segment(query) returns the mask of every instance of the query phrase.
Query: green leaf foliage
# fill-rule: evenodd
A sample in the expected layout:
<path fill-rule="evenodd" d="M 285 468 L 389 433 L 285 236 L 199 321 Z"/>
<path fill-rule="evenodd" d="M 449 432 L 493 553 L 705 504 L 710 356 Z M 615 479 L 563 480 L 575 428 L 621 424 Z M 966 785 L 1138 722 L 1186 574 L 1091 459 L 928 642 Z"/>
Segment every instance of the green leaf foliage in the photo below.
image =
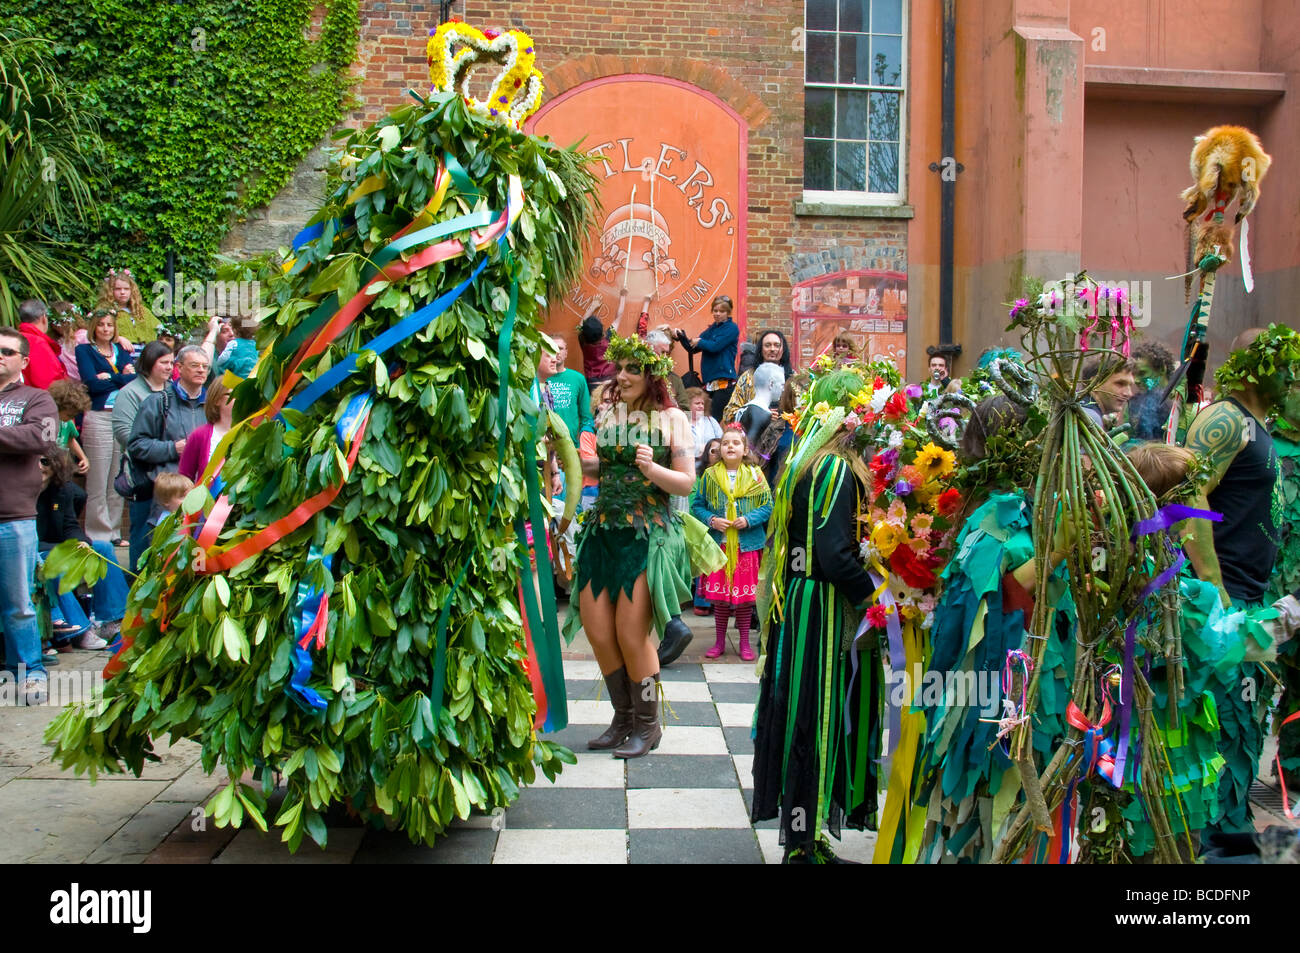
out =
<path fill-rule="evenodd" d="M 217 544 L 224 547 L 273 523 L 343 475 L 334 427 L 352 396 L 373 389 L 374 404 L 356 463 L 333 503 L 301 528 L 245 562 L 218 574 L 199 572 L 205 562 L 173 516 L 164 522 L 130 598 L 125 632 L 135 640 L 99 703 L 67 710 L 47 730 L 62 765 L 83 772 L 141 771 L 162 735 L 197 739 L 207 771 L 221 763 L 233 779 L 253 769 L 283 774 L 288 792 L 276 817 L 263 819 L 261 803 L 229 786 L 210 805 L 219 823 L 268 820 L 290 846 L 326 840 L 325 810 L 344 800 L 366 817 L 397 825 L 417 842 L 431 843 L 454 818 L 507 805 L 540 770 L 551 778 L 572 755 L 538 740 L 517 599 L 516 550 L 512 521 L 526 509 L 522 446 L 533 437 L 524 413 L 541 346 L 540 307 L 577 272 L 581 242 L 595 215 L 594 181 L 581 154 L 474 118 L 454 94 L 398 108 L 382 125 L 398 130 L 397 144 L 382 151 L 378 127 L 351 134 L 343 147 L 359 161 L 360 175 L 383 174 L 386 185 L 353 205 L 358 227 L 303 249 L 304 269 L 270 283 L 276 310 L 263 323 L 278 338 L 290 338 L 341 281 L 366 285 L 370 258 L 425 205 L 433 193 L 437 157 L 446 150 L 478 170 L 475 197 L 452 187 L 434 219 L 445 222 L 481 202 L 494 211 L 505 208 L 509 173 L 519 171 L 534 226 L 532 242 L 514 233 L 507 253 L 495 244 L 390 282 L 394 297 L 375 300 L 308 370 L 310 376 L 356 351 L 358 371 L 306 411 L 238 431 L 221 471 L 233 509 Z M 330 596 L 325 647 L 313 650 L 312 688 L 328 703 L 322 711 L 301 707 L 288 692 L 298 586 L 303 581 Z M 464 279 L 487 256 L 480 282 L 431 325 L 378 358 L 364 344 Z M 487 288 L 507 288 L 519 277 L 518 316 L 510 353 L 507 415 L 499 420 L 497 348 L 504 317 Z M 287 371 L 286 364 L 269 359 L 236 390 L 236 418 L 264 405 Z M 436 619 L 465 563 L 469 571 L 450 612 L 445 645 L 438 640 Z M 447 651 L 446 691 L 440 712 L 429 697 L 436 658 Z M 341 184 L 319 217 L 342 217 L 348 188 Z M 506 457 L 498 476 L 498 427 L 506 427 Z M 330 568 L 308 558 L 313 544 L 334 558 Z M 500 478 L 496 512 L 489 506 Z"/>

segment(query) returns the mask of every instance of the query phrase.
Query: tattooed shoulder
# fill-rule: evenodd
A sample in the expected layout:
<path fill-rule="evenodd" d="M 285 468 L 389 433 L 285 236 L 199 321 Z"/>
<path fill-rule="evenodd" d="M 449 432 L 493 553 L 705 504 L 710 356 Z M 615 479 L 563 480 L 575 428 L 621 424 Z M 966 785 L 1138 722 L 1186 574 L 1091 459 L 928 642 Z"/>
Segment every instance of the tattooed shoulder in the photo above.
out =
<path fill-rule="evenodd" d="M 1211 405 L 1196 416 L 1187 434 L 1186 448 L 1206 457 L 1216 469 L 1225 468 L 1246 445 L 1248 426 L 1244 415 L 1236 406 L 1223 402 Z"/>

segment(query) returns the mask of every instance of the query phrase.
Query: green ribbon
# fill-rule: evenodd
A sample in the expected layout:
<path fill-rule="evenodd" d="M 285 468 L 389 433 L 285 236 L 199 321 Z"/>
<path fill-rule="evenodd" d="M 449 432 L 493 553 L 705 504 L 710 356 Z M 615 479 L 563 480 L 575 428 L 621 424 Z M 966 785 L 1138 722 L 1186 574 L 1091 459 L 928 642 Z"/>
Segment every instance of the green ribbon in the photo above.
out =
<path fill-rule="evenodd" d="M 497 463 L 498 476 L 486 515 L 489 519 L 495 511 L 503 480 L 503 469 L 509 428 L 507 419 L 510 376 L 510 348 L 517 316 L 519 288 L 517 266 L 505 242 L 500 245 L 508 270 L 512 274 L 509 297 L 509 305 L 498 340 L 498 367 L 499 383 L 497 409 L 497 423 L 499 431 Z M 444 696 L 448 649 L 446 634 L 450 612 L 455 596 L 469 569 L 472 556 L 463 564 L 441 609 L 435 629 L 435 650 L 437 654 L 430 696 L 431 707 L 435 718 L 440 716 Z"/>
<path fill-rule="evenodd" d="M 534 646 L 548 704 L 547 728 L 553 732 L 567 727 L 567 703 L 560 652 L 560 639 L 557 621 L 558 615 L 554 589 L 554 577 L 546 540 L 546 528 L 549 521 L 549 510 L 544 510 L 536 475 L 535 441 L 531 439 L 524 444 L 524 468 L 530 519 L 532 526 L 541 601 L 541 627 L 536 626 L 530 617 L 530 626 L 534 639 Z M 531 578 L 527 575 L 523 578 L 526 606 L 532 591 Z M 523 520 L 516 521 L 516 531 L 521 544 L 526 538 Z"/>

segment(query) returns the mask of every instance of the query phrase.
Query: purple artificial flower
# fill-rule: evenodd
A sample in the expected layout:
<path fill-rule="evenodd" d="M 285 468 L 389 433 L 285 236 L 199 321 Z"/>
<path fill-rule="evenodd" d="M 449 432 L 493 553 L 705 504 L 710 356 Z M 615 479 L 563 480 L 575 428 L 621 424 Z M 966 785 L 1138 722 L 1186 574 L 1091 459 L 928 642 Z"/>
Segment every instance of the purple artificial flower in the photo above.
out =
<path fill-rule="evenodd" d="M 897 465 L 899 457 L 899 450 L 896 448 L 890 448 L 878 454 L 877 458 L 880 463 L 889 465 L 892 468 Z"/>
<path fill-rule="evenodd" d="M 1024 298 L 1019 298 L 1013 303 L 1013 307 L 1009 312 L 1009 317 L 1015 318 L 1020 310 L 1028 306 L 1028 300 Z"/>
<path fill-rule="evenodd" d="M 923 392 L 921 386 L 917 384 L 909 384 L 905 389 L 905 395 L 910 399 L 918 399 L 922 397 Z"/>
<path fill-rule="evenodd" d="M 899 480 L 894 484 L 893 491 L 896 496 L 908 496 L 912 491 L 912 485 L 905 480 Z"/>

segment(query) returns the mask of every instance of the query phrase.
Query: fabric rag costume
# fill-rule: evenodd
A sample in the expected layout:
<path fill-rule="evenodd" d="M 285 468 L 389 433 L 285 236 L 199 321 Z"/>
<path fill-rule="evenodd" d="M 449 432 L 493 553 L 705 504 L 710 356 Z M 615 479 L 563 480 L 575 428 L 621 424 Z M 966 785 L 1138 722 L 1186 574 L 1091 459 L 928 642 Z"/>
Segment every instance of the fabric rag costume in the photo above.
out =
<path fill-rule="evenodd" d="M 753 821 L 781 816 L 781 832 L 788 852 L 812 849 L 824 823 L 838 837 L 842 825 L 874 829 L 877 806 L 876 760 L 879 756 L 880 718 L 883 693 L 878 644 L 869 638 L 860 648 L 851 644 L 852 630 L 875 586 L 858 558 L 857 519 L 863 490 L 847 461 L 829 453 L 802 475 L 789 495 L 788 541 L 785 556 L 782 618 L 774 622 L 767 636 L 767 657 L 760 681 L 755 736 Z M 853 728 L 845 735 L 846 714 Z"/>
<path fill-rule="evenodd" d="M 930 670 L 976 678 L 974 684 L 996 683 L 1011 651 L 1027 650 L 1027 624 L 1032 613 L 1032 596 L 1009 574 L 1034 557 L 1031 509 L 1022 491 L 994 494 L 969 516 L 958 537 L 956 554 L 944 573 L 944 589 L 931 632 Z M 1021 789 L 1018 769 L 999 742 L 999 724 L 974 705 L 927 706 L 927 729 L 920 763 L 924 772 L 916 803 L 926 806 L 925 828 L 920 862 L 990 862 L 999 834 Z M 1073 671 L 1075 609 L 1061 569 L 1051 581 L 1056 621 L 1044 652 L 1037 707 L 1033 714 L 1034 750 L 1040 759 L 1049 755 L 1066 729 L 1064 716 L 1070 697 L 1070 676 Z"/>

